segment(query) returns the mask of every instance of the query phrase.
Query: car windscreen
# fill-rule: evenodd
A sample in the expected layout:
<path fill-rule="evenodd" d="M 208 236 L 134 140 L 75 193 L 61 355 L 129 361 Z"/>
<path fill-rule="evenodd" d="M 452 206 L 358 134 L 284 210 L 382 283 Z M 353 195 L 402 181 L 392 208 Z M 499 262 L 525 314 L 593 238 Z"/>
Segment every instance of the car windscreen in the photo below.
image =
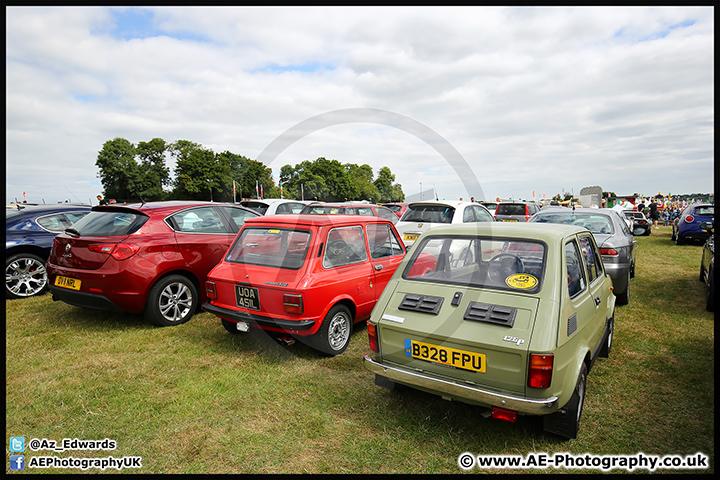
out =
<path fill-rule="evenodd" d="M 552 213 L 538 214 L 531 218 L 530 222 L 567 224 L 586 228 L 591 232 L 595 234 L 614 234 L 612 222 L 608 216 L 597 214 L 588 214 L 566 213 Z"/>
<path fill-rule="evenodd" d="M 512 239 L 459 236 L 427 236 L 414 248 L 412 256 L 402 272 L 403 278 L 408 280 L 455 284 L 476 287 L 485 287 L 535 293 L 541 290 L 546 260 L 546 247 L 544 243 L 531 239 Z"/>
<path fill-rule="evenodd" d="M 452 223 L 452 219 L 455 211 L 454 207 L 443 205 L 409 205 L 401 220 L 402 221 L 418 222 L 437 223 Z"/>
<path fill-rule="evenodd" d="M 72 227 L 64 230 L 71 235 L 90 236 L 122 236 L 131 234 L 138 230 L 148 220 L 149 216 L 136 212 L 117 211 L 107 212 L 99 212 L 93 211 L 73 224 Z"/>
<path fill-rule="evenodd" d="M 288 269 L 299 269 L 304 263 L 310 243 L 311 235 L 310 231 L 283 228 L 267 227 L 246 227 L 241 232 L 225 257 L 226 261 L 232 263 L 248 264 Z"/>

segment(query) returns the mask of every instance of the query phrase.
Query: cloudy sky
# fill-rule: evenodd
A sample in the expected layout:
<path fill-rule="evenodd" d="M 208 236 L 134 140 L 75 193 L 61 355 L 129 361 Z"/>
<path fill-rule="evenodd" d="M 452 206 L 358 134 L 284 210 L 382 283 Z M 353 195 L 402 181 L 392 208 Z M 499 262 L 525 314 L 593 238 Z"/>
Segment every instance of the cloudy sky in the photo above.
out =
<path fill-rule="evenodd" d="M 434 186 L 440 198 L 540 198 L 596 185 L 619 194 L 711 193 L 714 185 L 714 14 L 712 7 L 664 8 L 287 8 L 104 8 L 6 7 L 6 202 L 25 197 L 28 202 L 91 201 L 102 189 L 95 161 L 104 142 L 120 136 L 135 144 L 156 138 L 193 141 L 218 153 L 226 150 L 262 161 L 272 169 L 277 183 L 280 166 L 323 157 L 379 169 L 388 165 L 408 196 Z"/>

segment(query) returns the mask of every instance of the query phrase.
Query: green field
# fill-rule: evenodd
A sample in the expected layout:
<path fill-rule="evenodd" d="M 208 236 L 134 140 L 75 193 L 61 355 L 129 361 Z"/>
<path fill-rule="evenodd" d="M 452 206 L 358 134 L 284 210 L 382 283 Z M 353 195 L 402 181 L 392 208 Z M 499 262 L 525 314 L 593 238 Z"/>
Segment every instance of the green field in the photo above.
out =
<path fill-rule="evenodd" d="M 522 416 L 515 425 L 481 417 L 477 408 L 415 391 L 391 392 L 374 385 L 373 376 L 362 367 L 362 356 L 369 351 L 365 324 L 358 325 L 346 353 L 327 359 L 299 343 L 284 348 L 261 334 L 230 335 L 215 316 L 202 312 L 185 325 L 165 328 L 152 327 L 139 316 L 87 310 L 52 301 L 50 295 L 6 302 L 6 472 L 11 473 L 82 473 L 80 468 L 29 468 L 33 457 L 82 458 L 141 457 L 141 468 L 124 469 L 121 473 L 331 473 L 462 473 L 457 458 L 464 452 L 481 455 L 573 454 L 683 456 L 701 453 L 709 458 L 709 468 L 682 472 L 714 473 L 714 315 L 705 310 L 705 286 L 698 280 L 701 246 L 676 246 L 670 239 L 670 227 L 662 227 L 647 237 L 638 237 L 639 260 L 631 287 L 630 305 L 616 308 L 614 346 L 609 359 L 599 359 L 591 372 L 579 438 L 568 441 L 543 433 L 540 418 Z M 33 439 L 115 440 L 114 450 L 25 451 L 26 470 L 10 470 L 9 437 L 24 437 L 27 444 Z M 600 473 L 599 469 L 473 469 L 470 473 Z M 84 472 L 104 472 L 95 466 Z"/>

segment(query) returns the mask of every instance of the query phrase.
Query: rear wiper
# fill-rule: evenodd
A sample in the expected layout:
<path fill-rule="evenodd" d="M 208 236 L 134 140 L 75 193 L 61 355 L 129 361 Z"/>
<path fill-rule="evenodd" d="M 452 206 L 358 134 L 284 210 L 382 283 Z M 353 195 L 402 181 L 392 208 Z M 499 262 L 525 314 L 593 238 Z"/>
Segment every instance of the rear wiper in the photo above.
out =
<path fill-rule="evenodd" d="M 79 232 L 73 228 L 68 228 L 63 231 L 73 236 L 79 237 L 81 235 L 80 232 Z"/>

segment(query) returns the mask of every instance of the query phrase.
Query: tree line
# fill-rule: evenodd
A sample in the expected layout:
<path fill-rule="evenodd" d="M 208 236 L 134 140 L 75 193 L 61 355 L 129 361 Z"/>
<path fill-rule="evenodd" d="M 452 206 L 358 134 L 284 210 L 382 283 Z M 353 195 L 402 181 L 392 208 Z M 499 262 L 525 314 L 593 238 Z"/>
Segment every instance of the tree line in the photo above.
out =
<path fill-rule="evenodd" d="M 259 162 L 229 151 L 217 153 L 197 143 L 185 140 L 168 143 L 159 138 L 135 144 L 119 137 L 104 143 L 97 157 L 98 177 L 103 185 L 103 197 L 121 202 L 175 200 L 205 200 L 228 202 L 243 198 L 287 198 L 326 201 L 344 201 L 367 200 L 377 203 L 403 201 L 405 197 L 400 184 L 395 183 L 395 176 L 389 167 L 381 167 L 376 178 L 370 165 L 345 164 L 321 157 L 313 161 L 306 160 L 294 166 L 286 165 L 280 168 L 279 184 L 275 185 L 270 168 Z M 166 162 L 169 157 L 175 160 L 173 176 Z"/>

